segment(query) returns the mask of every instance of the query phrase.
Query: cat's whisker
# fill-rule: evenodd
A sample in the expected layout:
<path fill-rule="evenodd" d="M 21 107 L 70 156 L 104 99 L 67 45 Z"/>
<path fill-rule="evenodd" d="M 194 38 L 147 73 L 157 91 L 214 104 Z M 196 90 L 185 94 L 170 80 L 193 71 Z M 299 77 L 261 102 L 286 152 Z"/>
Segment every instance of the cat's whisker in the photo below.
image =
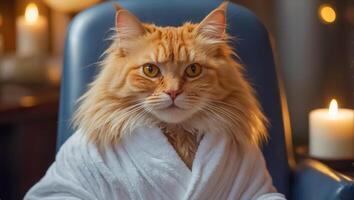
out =
<path fill-rule="evenodd" d="M 219 113 L 224 115 L 229 118 L 229 119 L 233 121 L 237 121 L 241 120 L 238 114 L 239 113 L 231 112 L 228 110 L 222 107 L 211 105 L 213 104 L 208 104 L 209 108 L 213 109 L 214 111 L 219 112 Z"/>
<path fill-rule="evenodd" d="M 205 109 L 201 111 L 204 112 L 206 112 L 206 115 L 209 116 L 212 114 L 212 116 L 217 117 L 215 118 L 208 118 L 208 120 L 212 120 L 213 121 L 217 120 L 216 122 L 221 126 L 227 126 L 225 127 L 229 126 L 229 123 L 231 122 L 228 121 L 218 113 L 207 107 L 205 107 Z"/>
<path fill-rule="evenodd" d="M 123 126 L 122 128 L 126 129 L 130 127 L 130 125 L 131 125 L 136 121 L 132 119 L 135 119 L 139 114 L 143 113 L 144 110 L 143 107 L 140 106 L 131 111 L 127 113 L 123 113 L 121 116 L 120 114 L 118 119 L 116 119 L 118 123 L 113 123 L 116 125 L 113 125 L 112 129 L 114 130 L 121 124 L 123 124 Z M 135 113 L 133 116 L 133 112 L 135 112 Z M 126 125 L 129 126 L 129 127 L 126 127 Z M 122 123 L 125 122 L 127 123 Z"/>
<path fill-rule="evenodd" d="M 138 105 L 132 108 L 119 110 L 121 111 L 118 112 L 122 113 L 122 114 L 118 116 L 123 117 L 139 110 L 142 109 L 141 105 Z"/>
<path fill-rule="evenodd" d="M 166 100 L 157 100 L 153 101 L 146 101 L 147 104 L 162 103 L 167 101 Z"/>
<path fill-rule="evenodd" d="M 235 117 L 235 115 L 233 115 L 228 112 L 224 110 L 213 107 L 209 105 L 208 107 L 207 105 L 207 108 L 215 112 L 213 113 L 215 114 L 219 114 L 217 115 L 224 119 L 226 118 L 230 121 L 232 122 L 230 123 L 237 123 L 238 121 Z"/>
<path fill-rule="evenodd" d="M 224 119 L 224 117 L 220 115 L 223 114 L 214 109 L 208 106 L 205 106 L 204 109 L 207 109 L 205 110 L 211 113 L 220 119 Z"/>
<path fill-rule="evenodd" d="M 238 103 L 237 102 L 233 102 L 233 104 L 225 102 L 226 101 L 216 100 L 212 100 L 211 104 L 212 103 L 217 104 L 221 104 L 227 106 L 234 107 L 232 108 L 237 108 L 238 106 L 237 105 Z"/>
<path fill-rule="evenodd" d="M 141 105 L 137 104 L 139 105 L 136 105 L 120 110 L 116 113 L 113 114 L 113 116 L 116 116 L 116 121 L 118 117 L 118 120 L 120 120 L 124 119 L 135 112 L 136 112 L 142 109 Z"/>

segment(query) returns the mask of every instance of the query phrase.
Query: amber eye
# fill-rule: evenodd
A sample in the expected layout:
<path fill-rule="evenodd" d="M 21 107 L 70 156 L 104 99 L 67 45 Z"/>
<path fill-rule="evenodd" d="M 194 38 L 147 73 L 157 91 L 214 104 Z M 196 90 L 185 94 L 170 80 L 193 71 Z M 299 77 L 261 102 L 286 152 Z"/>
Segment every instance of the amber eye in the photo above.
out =
<path fill-rule="evenodd" d="M 197 63 L 194 63 L 190 65 L 186 68 L 185 72 L 187 76 L 192 78 L 196 77 L 200 75 L 202 71 L 202 69 L 201 65 Z"/>
<path fill-rule="evenodd" d="M 143 67 L 143 71 L 145 75 L 151 78 L 157 77 L 159 75 L 160 71 L 160 70 L 156 65 L 149 63 L 147 63 L 142 66 Z"/>

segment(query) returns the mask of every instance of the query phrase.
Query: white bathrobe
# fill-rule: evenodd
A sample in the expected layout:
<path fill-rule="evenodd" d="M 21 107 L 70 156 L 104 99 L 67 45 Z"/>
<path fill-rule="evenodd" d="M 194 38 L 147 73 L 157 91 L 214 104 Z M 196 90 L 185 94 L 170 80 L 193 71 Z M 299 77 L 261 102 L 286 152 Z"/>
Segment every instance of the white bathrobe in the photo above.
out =
<path fill-rule="evenodd" d="M 258 147 L 253 146 L 246 150 L 246 156 L 241 159 L 236 149 L 227 138 L 219 134 L 205 134 L 199 145 L 191 170 L 186 166 L 162 132 L 157 128 L 142 127 L 135 130 L 133 134 L 124 136 L 120 143 L 103 151 L 99 151 L 94 144 L 88 142 L 83 134 L 78 130 L 61 148 L 56 157 L 56 161 L 50 167 L 46 174 L 25 196 L 25 200 L 38 199 L 46 199 L 55 200 L 59 199 L 108 200 L 136 200 L 140 199 L 153 200 L 188 200 L 197 199 L 204 200 L 208 199 L 215 200 L 231 199 L 236 200 L 282 200 L 286 197 L 276 192 L 266 168 L 264 159 Z"/>

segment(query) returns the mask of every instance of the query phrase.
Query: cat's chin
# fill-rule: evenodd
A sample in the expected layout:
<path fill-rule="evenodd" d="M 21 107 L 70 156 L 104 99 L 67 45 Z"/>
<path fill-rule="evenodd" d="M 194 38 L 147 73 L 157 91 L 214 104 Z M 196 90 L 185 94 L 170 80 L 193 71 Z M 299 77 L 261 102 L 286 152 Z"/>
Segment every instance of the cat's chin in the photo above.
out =
<path fill-rule="evenodd" d="M 153 113 L 157 118 L 163 122 L 168 123 L 176 124 L 184 122 L 189 116 L 189 114 L 187 110 L 182 109 L 175 106 L 173 106 L 171 107 L 166 108 L 156 111 L 153 112 Z"/>

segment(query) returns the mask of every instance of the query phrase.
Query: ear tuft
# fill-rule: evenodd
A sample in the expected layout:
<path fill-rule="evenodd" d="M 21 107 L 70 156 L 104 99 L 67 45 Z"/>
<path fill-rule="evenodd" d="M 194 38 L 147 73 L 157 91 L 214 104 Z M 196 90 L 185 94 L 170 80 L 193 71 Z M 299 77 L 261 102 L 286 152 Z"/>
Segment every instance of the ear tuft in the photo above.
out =
<path fill-rule="evenodd" d="M 121 5 L 115 2 L 113 3 L 113 7 L 114 7 L 116 11 L 118 11 L 122 9 L 124 9 L 120 6 Z"/>
<path fill-rule="evenodd" d="M 116 10 L 117 8 L 116 17 L 116 25 L 117 37 L 119 41 L 123 40 L 136 38 L 145 34 L 145 30 L 142 24 L 133 14 L 128 11 L 117 5 Z"/>
<path fill-rule="evenodd" d="M 224 10 L 226 12 L 229 2 L 227 1 L 226 1 L 222 3 L 215 9 L 218 10 Z"/>
<path fill-rule="evenodd" d="M 198 26 L 196 30 L 198 35 L 201 35 L 207 38 L 212 39 L 220 40 L 224 39 L 225 35 L 226 25 L 226 13 L 228 2 L 224 2 L 219 6 L 215 9 L 202 20 Z"/>

